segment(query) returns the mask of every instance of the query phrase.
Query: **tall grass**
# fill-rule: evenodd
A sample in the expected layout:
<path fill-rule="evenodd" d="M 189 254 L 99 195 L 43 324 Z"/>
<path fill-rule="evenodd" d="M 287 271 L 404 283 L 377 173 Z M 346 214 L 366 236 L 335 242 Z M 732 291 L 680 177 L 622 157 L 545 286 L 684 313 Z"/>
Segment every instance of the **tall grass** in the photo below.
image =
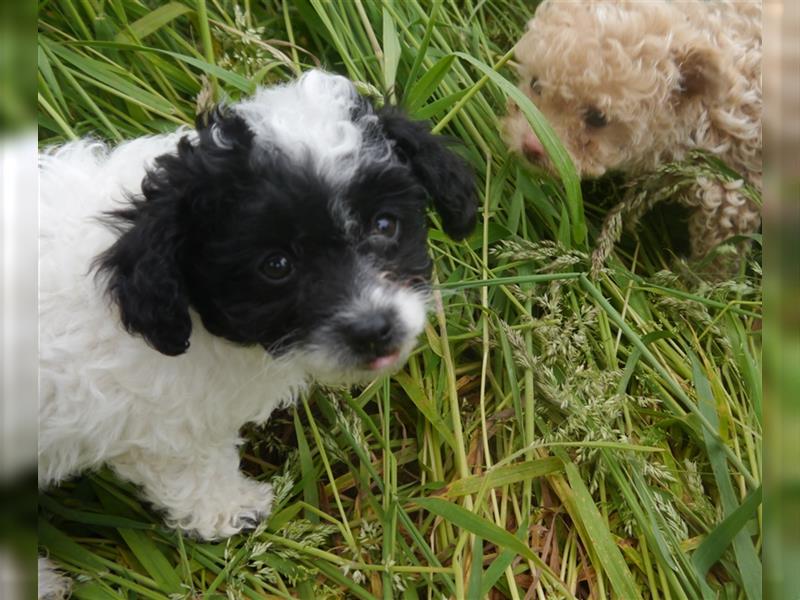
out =
<path fill-rule="evenodd" d="M 231 1 L 44 0 L 40 3 L 39 72 L 40 141 L 43 146 L 89 134 L 114 141 L 193 123 L 198 95 L 230 100 L 318 65 L 347 75 L 376 100 L 400 101 L 412 116 L 433 121 L 435 130 L 462 140 L 462 151 L 478 173 L 481 189 L 480 226 L 465 243 L 453 243 L 434 225 L 429 236 L 439 296 L 419 347 L 401 373 L 354 392 L 317 390 L 265 426 L 248 428 L 242 467 L 256 478 L 272 481 L 276 491 L 275 512 L 257 531 L 219 543 L 201 543 L 166 528 L 130 485 L 102 471 L 40 495 L 40 542 L 74 580 L 76 598 L 503 598 L 738 599 L 761 598 L 761 514 L 760 263 L 752 259 L 733 280 L 707 284 L 671 252 L 671 227 L 661 219 L 641 227 L 639 238 L 625 237 L 596 276 L 590 276 L 590 258 L 605 212 L 622 198 L 616 180 L 581 187 L 564 150 L 534 106 L 515 91 L 510 51 L 533 7 L 521 0 L 361 0 Z M 496 121 L 509 97 L 519 102 L 558 168 L 558 179 L 530 169 L 507 154 Z"/>

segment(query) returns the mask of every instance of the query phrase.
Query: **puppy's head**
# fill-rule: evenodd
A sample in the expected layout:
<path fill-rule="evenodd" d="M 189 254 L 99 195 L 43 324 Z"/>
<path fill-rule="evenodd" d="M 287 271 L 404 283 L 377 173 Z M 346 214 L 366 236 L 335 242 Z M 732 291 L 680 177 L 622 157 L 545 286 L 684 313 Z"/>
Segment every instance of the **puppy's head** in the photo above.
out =
<path fill-rule="evenodd" d="M 520 72 L 520 88 L 541 111 L 563 143 L 582 176 L 600 176 L 608 170 L 639 170 L 653 167 L 664 158 L 678 156 L 686 149 L 703 110 L 703 105 L 717 100 L 723 87 L 720 54 L 680 9 L 667 2 L 613 2 L 604 0 L 577 3 L 546 0 L 539 7 L 515 50 Z M 535 163 L 550 167 L 541 144 L 518 107 L 511 103 L 503 123 L 504 138 L 511 148 Z"/>
<path fill-rule="evenodd" d="M 328 383 L 352 383 L 398 367 L 412 349 L 424 323 L 431 263 L 427 250 L 426 206 L 431 198 L 448 234 L 463 239 L 473 228 L 476 208 L 473 178 L 467 164 L 422 125 L 390 109 L 377 111 L 343 78 L 316 71 L 289 85 L 260 90 L 252 99 L 200 118 L 197 135 L 183 138 L 175 152 L 159 157 L 130 208 L 116 215 L 124 222 L 119 239 L 100 259 L 101 269 L 109 275 L 109 291 L 119 306 L 123 324 L 165 355 L 178 355 L 189 349 L 191 328 L 190 308 L 196 310 L 208 332 L 239 344 L 263 346 L 268 352 L 302 361 L 314 377 Z"/>

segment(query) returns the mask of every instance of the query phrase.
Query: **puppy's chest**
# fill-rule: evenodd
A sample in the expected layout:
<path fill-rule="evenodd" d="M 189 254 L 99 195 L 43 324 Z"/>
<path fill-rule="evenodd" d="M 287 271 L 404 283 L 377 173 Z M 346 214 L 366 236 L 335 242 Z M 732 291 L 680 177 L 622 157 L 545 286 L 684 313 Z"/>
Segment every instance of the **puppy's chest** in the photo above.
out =
<path fill-rule="evenodd" d="M 308 376 L 299 359 L 288 357 L 275 360 L 258 347 L 240 347 L 210 336 L 207 332 L 196 330 L 192 338 L 192 346 L 187 354 L 177 359 L 181 364 L 173 381 L 176 386 L 181 387 L 180 394 L 194 409 L 207 415 L 211 423 L 224 424 L 237 429 L 245 422 L 264 422 L 275 409 L 290 404 L 305 387 Z"/>

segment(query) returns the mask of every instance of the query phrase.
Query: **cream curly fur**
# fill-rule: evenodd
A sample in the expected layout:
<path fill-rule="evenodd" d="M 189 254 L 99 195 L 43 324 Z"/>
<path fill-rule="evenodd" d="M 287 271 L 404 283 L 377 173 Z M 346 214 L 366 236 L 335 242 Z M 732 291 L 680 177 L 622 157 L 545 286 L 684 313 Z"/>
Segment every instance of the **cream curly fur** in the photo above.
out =
<path fill-rule="evenodd" d="M 756 1 L 729 1 L 694 2 L 588 0 L 583 2 L 544 0 L 515 49 L 521 78 L 520 87 L 540 109 L 568 150 L 581 176 L 597 177 L 612 169 L 641 175 L 666 162 L 683 159 L 693 149 L 711 151 L 760 191 L 762 174 L 761 3 Z M 759 208 L 737 191 L 706 181 L 681 200 L 693 208 L 689 226 L 693 257 L 701 257 L 729 236 L 756 231 L 760 224 Z M 503 122 L 504 136 L 511 149 L 530 155 L 530 147 L 539 144 L 523 115 L 513 104 Z M 595 108 L 608 120 L 606 126 L 592 126 L 585 121 L 587 112 Z"/>

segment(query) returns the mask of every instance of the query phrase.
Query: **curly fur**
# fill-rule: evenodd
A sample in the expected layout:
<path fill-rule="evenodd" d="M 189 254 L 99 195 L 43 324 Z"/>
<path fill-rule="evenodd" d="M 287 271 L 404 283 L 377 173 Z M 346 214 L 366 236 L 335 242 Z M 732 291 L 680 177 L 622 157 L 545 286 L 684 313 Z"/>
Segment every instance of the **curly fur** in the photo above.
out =
<path fill-rule="evenodd" d="M 520 73 L 520 87 L 544 114 L 564 144 L 582 177 L 597 177 L 612 169 L 637 175 L 655 169 L 659 164 L 683 159 L 690 150 L 706 150 L 720 157 L 728 165 L 760 190 L 762 173 L 761 12 L 760 2 L 697 2 L 588 0 L 584 2 L 544 0 L 515 49 Z M 756 231 L 760 224 L 759 209 L 743 195 L 706 187 L 682 198 L 693 210 L 689 226 L 693 256 L 700 257 L 729 236 Z M 512 149 L 548 165 L 524 116 L 513 105 L 503 122 L 504 136 Z M 608 124 L 599 126 L 590 114 L 601 114 Z"/>
<path fill-rule="evenodd" d="M 271 486 L 248 478 L 239 471 L 239 428 L 248 421 L 265 421 L 276 408 L 289 404 L 312 381 L 339 385 L 366 381 L 401 366 L 424 326 L 431 262 L 427 251 L 425 210 L 429 196 L 439 208 L 446 231 L 463 238 L 474 226 L 476 207 L 471 169 L 422 123 L 412 122 L 393 109 L 377 110 L 345 78 L 313 70 L 294 83 L 260 91 L 251 99 L 200 118 L 196 129 L 137 139 L 114 148 L 86 139 L 51 150 L 40 157 L 40 351 L 39 486 L 51 485 L 106 463 L 120 476 L 137 484 L 170 524 L 206 539 L 226 537 L 253 525 L 271 511 Z M 292 265 L 287 274 L 269 275 L 276 251 Z"/>
<path fill-rule="evenodd" d="M 45 600 L 65 600 L 70 597 L 71 589 L 71 580 L 59 572 L 48 558 L 38 557 L 37 576 L 38 598 Z"/>

